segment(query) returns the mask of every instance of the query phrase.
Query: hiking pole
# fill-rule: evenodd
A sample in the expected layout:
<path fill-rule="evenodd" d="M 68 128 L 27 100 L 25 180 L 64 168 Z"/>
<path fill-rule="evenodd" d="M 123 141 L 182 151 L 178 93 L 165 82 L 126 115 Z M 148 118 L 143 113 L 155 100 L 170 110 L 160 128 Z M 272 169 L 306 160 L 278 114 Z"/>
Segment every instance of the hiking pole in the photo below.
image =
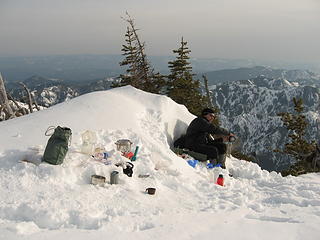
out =
<path fill-rule="evenodd" d="M 71 153 L 76 153 L 81 154 L 92 157 L 93 159 L 94 157 L 94 155 L 82 152 L 73 150 L 68 151 Z"/>

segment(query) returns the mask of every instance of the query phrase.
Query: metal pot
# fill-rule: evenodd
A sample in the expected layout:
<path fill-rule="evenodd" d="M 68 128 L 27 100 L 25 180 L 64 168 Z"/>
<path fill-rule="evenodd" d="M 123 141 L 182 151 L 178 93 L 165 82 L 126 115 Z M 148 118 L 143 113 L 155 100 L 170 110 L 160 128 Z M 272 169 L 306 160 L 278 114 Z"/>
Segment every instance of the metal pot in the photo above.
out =
<path fill-rule="evenodd" d="M 127 153 L 131 151 L 131 147 L 132 143 L 130 140 L 126 139 L 121 139 L 119 140 L 115 143 L 117 147 L 117 150 L 123 153 Z"/>
<path fill-rule="evenodd" d="M 92 175 L 91 178 L 91 184 L 95 185 L 102 186 L 105 184 L 106 178 L 104 176 L 96 175 Z"/>

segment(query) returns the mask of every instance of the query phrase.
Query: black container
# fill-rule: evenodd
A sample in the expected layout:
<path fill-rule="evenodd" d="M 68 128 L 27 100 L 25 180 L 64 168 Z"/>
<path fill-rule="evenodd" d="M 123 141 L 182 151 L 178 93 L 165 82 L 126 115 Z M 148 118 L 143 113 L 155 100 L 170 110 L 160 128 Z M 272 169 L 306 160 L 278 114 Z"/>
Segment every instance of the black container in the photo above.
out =
<path fill-rule="evenodd" d="M 155 194 L 156 190 L 155 188 L 147 188 L 146 191 L 148 194 L 153 195 Z"/>

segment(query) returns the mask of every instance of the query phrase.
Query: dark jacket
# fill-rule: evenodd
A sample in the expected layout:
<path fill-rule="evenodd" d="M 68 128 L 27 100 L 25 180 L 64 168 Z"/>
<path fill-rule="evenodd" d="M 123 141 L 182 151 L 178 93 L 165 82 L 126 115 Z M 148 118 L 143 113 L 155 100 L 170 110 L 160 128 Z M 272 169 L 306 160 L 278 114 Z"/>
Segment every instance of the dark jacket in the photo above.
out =
<path fill-rule="evenodd" d="M 229 131 L 225 129 L 221 128 L 210 123 L 206 118 L 202 117 L 197 117 L 197 118 L 193 120 L 190 124 L 187 129 L 186 135 L 185 144 L 187 148 L 192 149 L 196 146 L 202 144 L 208 144 L 208 135 L 210 134 L 214 134 L 229 135 Z"/>

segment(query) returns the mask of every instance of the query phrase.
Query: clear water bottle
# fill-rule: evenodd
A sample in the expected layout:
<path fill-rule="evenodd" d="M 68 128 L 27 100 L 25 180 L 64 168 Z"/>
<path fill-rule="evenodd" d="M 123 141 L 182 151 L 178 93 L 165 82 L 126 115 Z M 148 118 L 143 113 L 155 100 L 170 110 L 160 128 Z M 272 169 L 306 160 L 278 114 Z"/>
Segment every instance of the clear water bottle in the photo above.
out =
<path fill-rule="evenodd" d="M 96 139 L 96 134 L 94 132 L 87 130 L 81 135 L 82 141 L 81 152 L 86 154 L 91 155 L 93 154 L 94 146 L 95 142 L 96 144 L 97 137 Z"/>

